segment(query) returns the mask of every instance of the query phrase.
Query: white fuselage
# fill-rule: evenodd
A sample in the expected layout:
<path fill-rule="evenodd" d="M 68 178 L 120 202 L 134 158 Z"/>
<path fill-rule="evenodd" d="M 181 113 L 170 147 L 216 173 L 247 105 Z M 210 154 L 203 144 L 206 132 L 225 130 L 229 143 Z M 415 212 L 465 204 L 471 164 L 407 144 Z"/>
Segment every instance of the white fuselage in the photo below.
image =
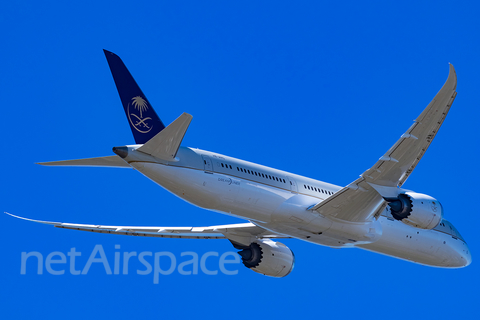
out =
<path fill-rule="evenodd" d="M 345 247 L 355 247 L 430 266 L 445 267 L 463 267 L 472 262 L 468 246 L 453 226 L 445 220 L 432 230 L 414 228 L 392 218 L 387 209 L 377 219 L 373 218 L 371 222 L 359 224 L 342 221 L 323 216 L 308 208 L 322 201 L 341 189 L 341 187 L 327 183 L 207 151 L 181 147 L 177 155 L 178 162 L 165 162 L 134 150 L 139 146 L 129 146 L 128 156 L 124 158 L 130 165 L 161 186 L 183 199 L 197 206 L 249 220 L 253 223 L 270 231 L 317 244 L 338 248 Z M 379 209 L 383 203 L 378 203 Z"/>

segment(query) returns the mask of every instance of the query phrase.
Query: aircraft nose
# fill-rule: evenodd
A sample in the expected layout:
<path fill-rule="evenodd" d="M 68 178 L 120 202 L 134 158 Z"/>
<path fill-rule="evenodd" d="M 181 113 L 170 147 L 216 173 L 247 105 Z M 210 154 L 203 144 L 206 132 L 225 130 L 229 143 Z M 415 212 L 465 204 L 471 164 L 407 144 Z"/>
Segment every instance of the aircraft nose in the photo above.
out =
<path fill-rule="evenodd" d="M 471 264 L 472 260 L 472 258 L 470 250 L 467 245 L 467 249 L 463 257 L 464 258 L 466 262 L 465 266 L 467 266 Z"/>
<path fill-rule="evenodd" d="M 457 242 L 456 245 L 447 245 L 443 252 L 443 257 L 444 259 L 442 263 L 442 267 L 453 268 L 462 268 L 467 266 L 471 264 L 472 260 L 471 254 L 469 249 L 465 242 L 463 242 L 460 247 Z"/>
<path fill-rule="evenodd" d="M 471 254 L 469 249 L 468 246 L 467 247 L 465 243 L 466 248 L 462 248 L 462 250 L 459 250 L 457 251 L 455 267 L 465 267 L 471 264 L 472 260 Z"/>

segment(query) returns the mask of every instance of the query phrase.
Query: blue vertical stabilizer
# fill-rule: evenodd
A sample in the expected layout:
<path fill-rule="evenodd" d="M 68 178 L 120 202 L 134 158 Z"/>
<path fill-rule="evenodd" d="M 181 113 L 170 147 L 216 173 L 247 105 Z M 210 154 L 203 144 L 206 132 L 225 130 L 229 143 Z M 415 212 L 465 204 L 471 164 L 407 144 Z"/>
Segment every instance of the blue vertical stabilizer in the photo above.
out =
<path fill-rule="evenodd" d="M 111 71 L 121 100 L 136 143 L 139 144 L 144 144 L 165 128 L 164 125 L 143 93 L 121 59 L 114 53 L 104 50 L 105 55 Z"/>

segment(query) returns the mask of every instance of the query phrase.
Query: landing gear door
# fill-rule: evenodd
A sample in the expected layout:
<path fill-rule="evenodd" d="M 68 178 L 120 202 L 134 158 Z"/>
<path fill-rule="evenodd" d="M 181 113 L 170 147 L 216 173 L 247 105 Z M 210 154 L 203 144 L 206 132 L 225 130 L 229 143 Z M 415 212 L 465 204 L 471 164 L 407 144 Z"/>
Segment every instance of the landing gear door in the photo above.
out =
<path fill-rule="evenodd" d="M 287 177 L 289 181 L 291 191 L 296 193 L 298 192 L 297 185 L 295 181 L 292 177 Z"/>
<path fill-rule="evenodd" d="M 206 155 L 202 155 L 203 160 L 204 164 L 204 168 L 205 172 L 211 173 L 213 170 L 212 162 L 210 157 Z"/>

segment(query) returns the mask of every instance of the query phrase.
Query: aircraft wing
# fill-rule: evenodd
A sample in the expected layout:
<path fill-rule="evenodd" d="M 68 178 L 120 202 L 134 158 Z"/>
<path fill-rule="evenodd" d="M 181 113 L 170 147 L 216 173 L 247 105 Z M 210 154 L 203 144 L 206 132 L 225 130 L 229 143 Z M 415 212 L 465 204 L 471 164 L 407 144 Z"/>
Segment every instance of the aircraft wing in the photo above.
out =
<path fill-rule="evenodd" d="M 456 90 L 457 79 L 453 65 L 450 66 L 449 76 L 441 89 L 425 109 L 418 117 L 413 124 L 389 150 L 376 162 L 374 166 L 364 172 L 359 178 L 324 201 L 311 208 L 321 214 L 348 221 L 357 222 L 367 221 L 385 208 L 386 204 L 383 198 L 387 193 L 397 197 L 397 189 L 403 185 L 418 163 L 430 145 L 443 122 L 456 96 Z"/>
<path fill-rule="evenodd" d="M 456 88 L 457 80 L 455 71 L 453 65 L 450 64 L 450 72 L 447 80 L 442 88 L 426 108 L 419 116 L 412 125 L 401 137 L 377 162 L 374 166 L 362 174 L 362 175 L 368 182 L 383 186 L 395 187 L 402 186 L 416 166 L 432 142 L 444 120 L 456 96 Z"/>
<path fill-rule="evenodd" d="M 201 227 L 166 227 L 144 226 L 112 226 L 102 225 L 80 224 L 66 223 L 35 220 L 21 217 L 5 212 L 7 214 L 13 217 L 25 220 L 39 223 L 52 225 L 58 228 L 62 228 L 100 233 L 116 234 L 134 236 L 173 238 L 200 239 L 226 239 L 247 236 L 252 236 L 258 238 L 290 238 L 279 234 L 275 234 L 251 223 L 247 223 Z"/>

